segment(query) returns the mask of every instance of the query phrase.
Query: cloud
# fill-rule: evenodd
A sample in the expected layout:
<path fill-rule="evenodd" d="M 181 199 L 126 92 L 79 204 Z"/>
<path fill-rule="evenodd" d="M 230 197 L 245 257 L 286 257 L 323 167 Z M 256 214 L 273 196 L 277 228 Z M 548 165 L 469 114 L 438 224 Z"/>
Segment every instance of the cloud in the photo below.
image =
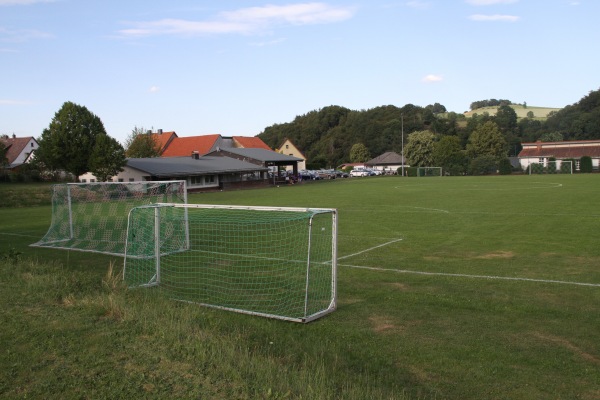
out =
<path fill-rule="evenodd" d="M 497 15 L 499 14 L 492 15 L 488 15 L 476 14 L 468 17 L 471 21 L 486 22 L 493 22 L 497 21 L 504 22 L 517 22 L 520 18 L 519 16 L 509 15 Z"/>
<path fill-rule="evenodd" d="M 475 6 L 485 6 L 501 4 L 512 4 L 517 2 L 520 0 L 464 0 L 469 4 Z"/>
<path fill-rule="evenodd" d="M 0 99 L 0 105 L 27 105 L 31 104 L 30 102 L 17 100 L 7 99 Z"/>
<path fill-rule="evenodd" d="M 181 19 L 165 19 L 154 21 L 131 22 L 132 28 L 121 30 L 119 34 L 129 37 L 142 37 L 158 35 L 171 35 L 190 36 L 214 34 L 250 34 L 262 32 L 278 25 L 304 25 L 334 23 L 349 19 L 354 15 L 354 8 L 348 7 L 337 7 L 328 5 L 324 3 L 300 3 L 281 6 L 275 5 L 269 5 L 261 7 L 251 7 L 220 13 L 212 20 L 196 21 Z"/>
<path fill-rule="evenodd" d="M 422 78 L 422 82 L 428 83 L 432 83 L 439 82 L 443 81 L 443 77 L 441 75 L 429 74 Z"/>
<path fill-rule="evenodd" d="M 151 86 L 148 91 L 151 93 L 156 93 L 160 91 L 160 88 L 157 86 Z"/>

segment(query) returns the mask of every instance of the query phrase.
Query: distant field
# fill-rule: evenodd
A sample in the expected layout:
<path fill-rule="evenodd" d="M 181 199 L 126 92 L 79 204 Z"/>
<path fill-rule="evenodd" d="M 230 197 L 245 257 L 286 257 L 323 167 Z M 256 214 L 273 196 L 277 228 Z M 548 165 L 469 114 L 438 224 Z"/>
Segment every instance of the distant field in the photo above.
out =
<path fill-rule="evenodd" d="M 537 107 L 531 106 L 524 107 L 518 104 L 512 104 L 511 106 L 515 111 L 518 118 L 525 118 L 529 112 L 533 112 L 533 117 L 537 119 L 543 119 L 547 118 L 550 113 L 554 111 L 558 111 L 562 108 L 541 107 Z M 476 110 L 464 113 L 465 117 L 470 117 L 475 114 L 482 115 L 485 113 L 487 113 L 492 116 L 496 114 L 498 107 L 484 107 Z"/>
<path fill-rule="evenodd" d="M 120 286 L 116 272 L 106 275 L 109 263 L 119 270 L 120 258 L 29 247 L 44 234 L 50 223 L 50 205 L 0 209 L 0 325 L 0 398 L 159 398 L 448 399 L 598 399 L 600 395 L 600 248 L 598 244 L 600 174 L 574 175 L 403 178 L 399 177 L 352 178 L 267 189 L 189 195 L 190 203 L 337 208 L 339 212 L 338 309 L 330 315 L 306 325 L 213 310 L 166 299 L 153 289 L 126 290 Z"/>

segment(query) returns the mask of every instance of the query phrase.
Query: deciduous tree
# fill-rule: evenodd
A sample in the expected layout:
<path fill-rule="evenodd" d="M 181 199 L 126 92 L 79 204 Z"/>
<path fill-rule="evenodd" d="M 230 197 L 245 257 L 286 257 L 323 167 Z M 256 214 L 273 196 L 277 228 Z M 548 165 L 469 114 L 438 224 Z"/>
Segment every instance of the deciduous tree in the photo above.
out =
<path fill-rule="evenodd" d="M 507 155 L 508 147 L 507 142 L 495 123 L 491 121 L 487 121 L 476 128 L 470 136 L 466 147 L 467 153 L 470 157 L 474 158 L 488 155 L 497 160 L 499 160 Z"/>
<path fill-rule="evenodd" d="M 89 171 L 89 161 L 95 145 L 97 135 L 107 135 L 101 119 L 86 108 L 71 102 L 65 102 L 44 131 L 38 141 L 39 147 L 36 151 L 36 159 L 51 170 L 63 170 L 72 174 L 76 177 Z"/>
<path fill-rule="evenodd" d="M 350 158 L 351 162 L 355 163 L 359 163 L 368 161 L 371 157 L 370 153 L 368 149 L 364 144 L 360 143 L 355 143 L 352 147 L 350 151 Z"/>
<path fill-rule="evenodd" d="M 160 156 L 160 145 L 151 133 L 147 133 L 143 127 L 138 128 L 136 125 L 126 140 L 125 145 L 126 150 L 125 153 L 128 158 L 151 158 Z"/>
<path fill-rule="evenodd" d="M 455 136 L 443 136 L 439 141 L 434 143 L 433 152 L 433 160 L 435 165 L 442 167 L 444 172 L 453 175 L 460 175 L 466 172 L 467 161 L 460 143 L 460 139 Z"/>
<path fill-rule="evenodd" d="M 419 131 L 411 133 L 408 137 L 408 142 L 404 148 L 408 164 L 412 167 L 422 167 L 433 166 L 434 162 L 434 155 L 433 157 L 435 135 L 429 131 Z"/>
<path fill-rule="evenodd" d="M 104 182 L 121 172 L 126 164 L 125 153 L 124 149 L 118 141 L 105 134 L 101 134 L 96 137 L 96 142 L 89 161 L 89 171 L 93 173 L 99 181 Z"/>

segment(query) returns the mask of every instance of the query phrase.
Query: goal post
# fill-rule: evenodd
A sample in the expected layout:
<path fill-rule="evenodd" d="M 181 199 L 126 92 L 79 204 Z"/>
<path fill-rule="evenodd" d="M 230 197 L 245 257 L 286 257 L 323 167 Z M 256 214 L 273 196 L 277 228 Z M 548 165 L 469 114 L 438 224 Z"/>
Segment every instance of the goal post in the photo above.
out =
<path fill-rule="evenodd" d="M 129 287 L 156 286 L 173 299 L 236 312 L 305 323 L 334 311 L 336 307 L 337 251 L 337 210 L 331 209 L 175 204 L 157 204 L 133 208 L 129 214 L 124 273 L 124 279 Z"/>
<path fill-rule="evenodd" d="M 573 161 L 571 160 L 557 160 L 555 161 L 546 161 L 546 163 L 532 163 L 528 165 L 527 170 L 529 175 L 542 174 L 574 174 Z"/>
<path fill-rule="evenodd" d="M 138 206 L 162 202 L 187 203 L 186 181 L 139 181 L 135 182 L 115 182 L 71 183 L 52 185 L 52 214 L 50 227 L 42 239 L 30 246 L 94 252 L 121 256 L 125 255 L 125 243 L 128 214 L 131 209 Z"/>

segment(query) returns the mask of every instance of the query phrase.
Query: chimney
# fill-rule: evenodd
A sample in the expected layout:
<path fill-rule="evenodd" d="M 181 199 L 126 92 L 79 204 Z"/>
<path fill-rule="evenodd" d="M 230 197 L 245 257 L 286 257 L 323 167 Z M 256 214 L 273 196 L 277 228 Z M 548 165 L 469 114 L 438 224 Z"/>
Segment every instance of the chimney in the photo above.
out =
<path fill-rule="evenodd" d="M 536 147 L 538 151 L 540 151 L 542 147 L 542 143 L 541 140 L 537 140 L 536 143 Z"/>
<path fill-rule="evenodd" d="M 147 134 L 149 135 L 152 134 L 152 130 L 147 130 L 146 133 Z"/>
<path fill-rule="evenodd" d="M 198 160 L 199 158 L 199 152 L 197 151 L 192 151 L 192 158 Z"/>
<path fill-rule="evenodd" d="M 160 136 L 163 132 L 163 130 L 162 129 L 158 129 L 157 132 Z"/>
<path fill-rule="evenodd" d="M 16 139 L 16 134 L 13 133 L 12 135 L 13 139 Z"/>

